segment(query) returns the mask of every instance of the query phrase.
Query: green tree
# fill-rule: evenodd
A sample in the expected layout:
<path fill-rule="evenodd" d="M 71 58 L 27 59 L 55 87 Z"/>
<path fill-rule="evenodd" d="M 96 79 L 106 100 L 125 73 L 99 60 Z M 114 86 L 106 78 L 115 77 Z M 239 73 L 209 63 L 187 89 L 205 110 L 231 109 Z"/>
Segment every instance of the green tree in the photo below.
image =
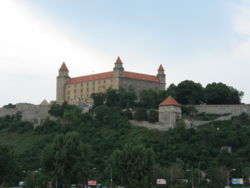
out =
<path fill-rule="evenodd" d="M 148 121 L 152 123 L 154 122 L 158 122 L 158 111 L 157 111 L 154 109 L 150 109 L 149 112 L 148 117 Z"/>
<path fill-rule="evenodd" d="M 147 121 L 148 119 L 147 110 L 143 108 L 137 108 L 134 115 L 134 119 L 140 121 Z"/>
<path fill-rule="evenodd" d="M 118 106 L 119 106 L 120 102 L 120 100 L 119 91 L 114 89 L 109 88 L 106 92 L 106 105 L 111 107 Z"/>
<path fill-rule="evenodd" d="M 87 177 L 88 168 L 87 149 L 80 140 L 79 134 L 75 132 L 72 132 L 65 135 L 61 135 L 55 138 L 52 144 L 47 145 L 43 152 L 42 159 L 42 163 L 45 171 L 61 184 L 68 186 L 71 184 L 76 184 L 81 182 L 86 181 Z M 84 179 L 85 176 L 85 181 Z"/>
<path fill-rule="evenodd" d="M 133 119 L 133 115 L 131 111 L 132 110 L 127 109 L 121 113 L 123 114 L 122 115 L 126 117 L 127 119 L 132 120 Z"/>
<path fill-rule="evenodd" d="M 104 93 L 93 93 L 91 96 L 91 97 L 93 100 L 93 108 L 98 107 L 96 106 L 104 105 L 106 98 L 106 94 Z"/>
<path fill-rule="evenodd" d="M 154 153 L 151 149 L 147 149 L 142 145 L 135 145 L 131 144 L 129 145 L 125 145 L 125 147 L 121 150 L 117 150 L 113 153 L 111 157 L 112 167 L 116 175 L 114 180 L 115 180 L 117 184 L 125 185 L 126 187 L 130 188 L 134 188 L 143 187 L 147 188 L 151 187 L 152 183 L 153 172 L 154 158 Z"/>
<path fill-rule="evenodd" d="M 239 104 L 241 103 L 241 99 L 244 93 L 242 91 L 238 91 L 238 90 L 232 87 L 222 83 L 217 83 L 213 82 L 215 83 L 208 84 L 205 89 L 204 92 L 204 97 L 207 104 Z"/>
<path fill-rule="evenodd" d="M 27 188 L 47 188 L 48 177 L 44 176 L 44 174 L 40 172 L 40 168 L 39 170 L 36 170 L 32 172 L 28 172 L 24 180 L 25 184 L 24 187 Z"/>
<path fill-rule="evenodd" d="M 203 88 L 201 84 L 200 83 L 196 83 L 192 81 L 188 80 L 185 80 L 178 84 L 177 88 L 176 89 L 176 93 L 177 101 L 181 103 L 182 104 L 200 104 L 203 100 Z"/>
<path fill-rule="evenodd" d="M 105 105 L 101 105 L 103 106 L 99 106 L 94 109 L 94 117 L 95 123 L 94 121 L 94 126 L 99 127 L 106 127 L 115 129 L 127 127 L 130 127 L 130 125 L 127 119 L 123 116 L 122 115 L 121 110 L 117 107 L 109 107 Z"/>
<path fill-rule="evenodd" d="M 166 92 L 166 96 L 172 96 L 173 98 L 177 98 L 176 92 L 177 86 L 174 84 L 169 84 L 171 85 L 167 88 Z"/>
<path fill-rule="evenodd" d="M 17 164 L 17 158 L 12 148 L 9 147 L 0 143 L 0 186 L 10 185 L 17 177 L 19 172 L 19 168 Z"/>
<path fill-rule="evenodd" d="M 131 88 L 127 89 L 129 90 L 121 89 L 119 91 L 119 98 L 120 104 L 118 105 L 122 108 L 130 108 L 134 106 L 135 106 L 135 102 L 137 99 L 137 97 L 133 89 Z"/>
<path fill-rule="evenodd" d="M 156 91 L 150 89 L 148 90 L 144 90 L 140 93 L 139 97 L 140 101 L 140 105 L 141 103 L 142 107 L 149 108 L 157 108 L 159 104 L 157 103 L 159 103 L 157 99 L 158 99 L 158 95 Z"/>

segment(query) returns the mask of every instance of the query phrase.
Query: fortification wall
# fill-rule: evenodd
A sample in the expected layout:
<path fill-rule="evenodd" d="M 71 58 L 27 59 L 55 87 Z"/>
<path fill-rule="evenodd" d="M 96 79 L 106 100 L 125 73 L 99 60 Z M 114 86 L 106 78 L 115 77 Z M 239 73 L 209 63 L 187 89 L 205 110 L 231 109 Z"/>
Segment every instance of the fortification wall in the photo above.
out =
<path fill-rule="evenodd" d="M 243 104 L 241 105 L 194 105 L 194 107 L 198 112 L 199 113 L 217 114 L 225 114 L 238 115 L 242 113 L 245 113 L 250 114 L 250 105 L 248 104 Z"/>
<path fill-rule="evenodd" d="M 36 124 L 40 122 L 40 120 L 46 117 L 48 117 L 53 118 L 53 117 L 49 115 L 48 111 L 50 108 L 50 106 L 48 105 L 35 105 L 27 103 L 18 103 L 15 108 L 8 109 L 4 108 L 0 108 L 0 117 L 2 117 L 8 115 L 13 115 L 17 113 L 17 112 L 21 112 L 22 114 L 22 120 L 27 121 L 29 121 Z"/>
<path fill-rule="evenodd" d="M 120 78 L 120 88 L 128 89 L 128 88 L 132 87 L 137 95 L 139 95 L 141 91 L 146 90 L 144 89 L 160 90 L 165 89 L 165 85 L 161 83 L 157 82 L 152 82 L 144 80 L 135 79 L 127 78 Z"/>

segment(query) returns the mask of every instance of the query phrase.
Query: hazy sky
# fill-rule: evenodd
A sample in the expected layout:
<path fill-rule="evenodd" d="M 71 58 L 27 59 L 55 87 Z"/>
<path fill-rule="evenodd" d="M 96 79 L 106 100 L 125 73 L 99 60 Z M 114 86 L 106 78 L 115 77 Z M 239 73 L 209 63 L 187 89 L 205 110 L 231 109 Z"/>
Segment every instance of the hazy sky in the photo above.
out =
<path fill-rule="evenodd" d="M 10 103 L 26 102 L 38 104 L 44 99 L 55 100 L 56 90 L 56 78 L 60 65 L 65 61 L 72 77 L 112 70 L 115 60 L 119 54 L 123 61 L 125 70 L 135 72 L 140 72 L 148 74 L 156 74 L 160 63 L 165 67 L 167 86 L 172 83 L 176 84 L 187 79 L 199 82 L 205 87 L 207 83 L 216 82 L 223 82 L 244 92 L 243 102 L 250 103 L 250 75 L 250 0 L 144 0 L 0 0 L 0 79 L 1 83 L 0 106 Z"/>

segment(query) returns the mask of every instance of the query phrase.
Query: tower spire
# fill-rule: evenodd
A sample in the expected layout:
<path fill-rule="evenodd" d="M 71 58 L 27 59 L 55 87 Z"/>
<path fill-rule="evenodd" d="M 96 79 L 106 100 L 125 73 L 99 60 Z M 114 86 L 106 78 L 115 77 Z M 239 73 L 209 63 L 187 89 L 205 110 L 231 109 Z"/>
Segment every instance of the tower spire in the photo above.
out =
<path fill-rule="evenodd" d="M 164 69 L 161 63 L 158 69 L 158 71 L 164 71 Z"/>
<path fill-rule="evenodd" d="M 122 64 L 123 63 L 120 57 L 118 56 L 115 62 L 115 64 Z"/>
<path fill-rule="evenodd" d="M 68 71 L 68 69 L 65 63 L 66 62 L 63 62 L 59 70 L 62 71 L 60 70 L 64 71 Z"/>

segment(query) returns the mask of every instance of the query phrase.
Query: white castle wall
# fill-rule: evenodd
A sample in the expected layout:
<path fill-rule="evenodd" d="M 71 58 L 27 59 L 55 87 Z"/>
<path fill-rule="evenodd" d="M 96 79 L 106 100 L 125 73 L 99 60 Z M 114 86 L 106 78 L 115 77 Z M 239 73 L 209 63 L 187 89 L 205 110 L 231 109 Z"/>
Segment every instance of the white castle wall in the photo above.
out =
<path fill-rule="evenodd" d="M 248 104 L 244 104 L 240 105 L 194 105 L 194 108 L 199 112 L 197 113 L 201 113 L 216 114 L 227 114 L 238 115 L 242 113 L 245 113 L 250 114 L 250 105 Z"/>
<path fill-rule="evenodd" d="M 17 112 L 21 112 L 22 114 L 22 120 L 27 121 L 29 121 L 35 123 L 39 123 L 40 120 L 46 117 L 51 117 L 48 112 L 48 111 L 50 108 L 50 106 L 48 105 L 35 105 L 27 103 L 18 103 L 15 108 L 8 109 L 6 108 L 0 108 L 0 117 L 2 117 L 8 115 L 13 115 L 17 113 Z"/>

